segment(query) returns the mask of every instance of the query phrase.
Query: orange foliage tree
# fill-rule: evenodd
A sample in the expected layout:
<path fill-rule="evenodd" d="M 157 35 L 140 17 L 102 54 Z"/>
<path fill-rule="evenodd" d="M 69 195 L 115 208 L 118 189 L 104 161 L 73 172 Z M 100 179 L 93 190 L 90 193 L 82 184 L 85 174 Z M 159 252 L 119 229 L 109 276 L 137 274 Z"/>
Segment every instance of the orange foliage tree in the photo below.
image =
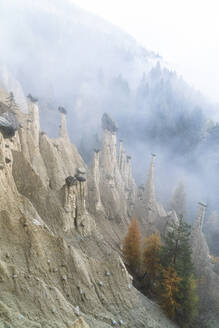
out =
<path fill-rule="evenodd" d="M 131 220 L 126 237 L 125 238 L 123 244 L 123 255 L 125 263 L 127 264 L 130 269 L 132 273 L 138 273 L 140 268 L 141 258 L 141 239 L 142 239 L 138 221 L 134 216 Z"/>
<path fill-rule="evenodd" d="M 179 290 L 179 284 L 182 279 L 179 277 L 173 267 L 169 266 L 167 269 L 163 268 L 162 273 L 163 277 L 161 285 L 162 289 L 161 298 L 161 303 L 162 307 L 171 319 L 174 319 L 176 316 L 176 311 L 179 306 L 176 299 L 177 297 L 177 293 Z"/>
<path fill-rule="evenodd" d="M 146 272 L 148 281 L 148 289 L 152 290 L 153 292 L 154 288 L 154 285 L 159 276 L 160 270 L 160 252 L 161 246 L 160 235 L 158 234 L 153 234 L 146 238 L 145 239 L 145 247 L 143 253 L 143 262 L 144 268 Z"/>

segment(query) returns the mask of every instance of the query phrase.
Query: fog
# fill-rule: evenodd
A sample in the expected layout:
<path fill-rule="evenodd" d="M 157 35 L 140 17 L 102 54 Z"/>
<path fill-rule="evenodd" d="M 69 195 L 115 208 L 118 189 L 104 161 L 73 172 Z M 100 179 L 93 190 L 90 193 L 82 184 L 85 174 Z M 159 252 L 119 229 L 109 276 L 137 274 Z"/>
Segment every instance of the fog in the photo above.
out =
<path fill-rule="evenodd" d="M 178 73 L 183 75 L 186 80 L 196 88 L 200 90 L 210 97 L 214 102 L 219 102 L 218 88 L 219 82 L 219 67 L 218 63 L 219 51 L 218 45 L 219 39 L 218 31 L 219 27 L 218 16 L 218 0 L 186 0 L 182 1 L 168 0 L 155 0 L 151 1 L 139 0 L 113 0 L 109 1 L 105 0 L 70 0 L 74 3 L 102 17 L 116 25 L 122 28 L 133 36 L 143 45 L 149 49 L 153 49 L 156 53 L 160 53 Z"/>
<path fill-rule="evenodd" d="M 0 84 L 16 94 L 18 104 L 25 107 L 22 91 L 26 95 L 30 93 L 39 98 L 42 130 L 46 131 L 52 138 L 57 136 L 59 121 L 58 106 L 64 106 L 68 112 L 68 126 L 70 137 L 79 149 L 83 157 L 89 165 L 91 161 L 93 148 L 100 144 L 101 136 L 100 122 L 102 114 L 107 111 L 119 125 L 118 138 L 123 138 L 126 149 L 133 160 L 133 171 L 137 184 L 145 183 L 151 152 L 157 153 L 156 168 L 156 181 L 157 197 L 167 208 L 172 194 L 179 181 L 183 179 L 186 188 L 188 204 L 188 217 L 191 221 L 195 215 L 197 201 L 208 202 L 208 213 L 219 209 L 218 201 L 219 127 L 216 123 L 214 114 L 217 109 L 202 95 L 190 87 L 178 74 L 167 67 L 165 60 L 158 55 L 142 47 L 129 35 L 107 22 L 76 7 L 69 1 L 52 1 L 9 0 L 0 2 L 0 66 L 12 77 L 9 81 L 1 72 Z M 19 81 L 20 85 L 10 82 Z"/>

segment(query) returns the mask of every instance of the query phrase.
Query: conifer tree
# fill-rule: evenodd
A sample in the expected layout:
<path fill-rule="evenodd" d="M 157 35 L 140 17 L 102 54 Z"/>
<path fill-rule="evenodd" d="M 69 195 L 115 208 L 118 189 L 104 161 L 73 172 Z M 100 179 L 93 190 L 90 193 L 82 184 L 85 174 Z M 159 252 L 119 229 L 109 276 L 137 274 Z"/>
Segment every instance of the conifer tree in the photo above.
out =
<path fill-rule="evenodd" d="M 161 297 L 161 303 L 162 307 L 171 319 L 175 319 L 176 316 L 176 312 L 180 305 L 177 301 L 177 294 L 179 290 L 179 284 L 181 280 L 181 279 L 177 274 L 175 270 L 172 266 L 170 266 L 165 269 L 164 267 L 162 270 L 162 281 L 161 286 L 162 290 Z"/>
<path fill-rule="evenodd" d="M 188 268 L 189 272 L 192 268 L 191 251 L 190 242 L 191 226 L 185 222 L 182 216 L 179 219 L 179 223 L 170 223 L 168 227 L 168 232 L 164 239 L 165 244 L 162 248 L 162 259 L 164 267 L 166 262 L 167 263 L 175 267 L 179 273 L 186 271 Z"/>
<path fill-rule="evenodd" d="M 142 239 L 138 221 L 134 216 L 131 220 L 126 237 L 125 237 L 123 245 L 123 255 L 125 263 L 127 264 L 131 272 L 134 274 L 138 273 L 140 269 L 141 257 L 141 239 Z"/>
<path fill-rule="evenodd" d="M 176 310 L 176 320 L 181 327 L 187 327 L 194 317 L 196 313 L 197 303 L 196 288 L 195 280 L 193 274 L 193 266 L 191 256 L 190 237 L 191 231 L 191 227 L 184 221 L 182 216 L 181 216 L 178 223 L 174 223 L 169 226 L 169 230 L 165 239 L 165 244 L 162 248 L 161 253 L 161 262 L 164 268 L 171 267 L 175 270 L 177 274 L 180 279 L 176 296 L 176 300 L 178 305 L 179 305 Z"/>
<path fill-rule="evenodd" d="M 190 274 L 187 279 L 183 278 L 181 283 L 180 284 L 180 289 L 184 289 L 182 294 L 182 298 L 178 297 L 181 295 L 177 295 L 180 303 L 180 308 L 178 312 L 177 322 L 182 322 L 181 326 L 185 328 L 190 326 L 189 325 L 196 316 L 197 316 L 198 312 L 198 308 L 197 306 L 198 302 L 197 289 L 197 282 L 193 274 Z"/>

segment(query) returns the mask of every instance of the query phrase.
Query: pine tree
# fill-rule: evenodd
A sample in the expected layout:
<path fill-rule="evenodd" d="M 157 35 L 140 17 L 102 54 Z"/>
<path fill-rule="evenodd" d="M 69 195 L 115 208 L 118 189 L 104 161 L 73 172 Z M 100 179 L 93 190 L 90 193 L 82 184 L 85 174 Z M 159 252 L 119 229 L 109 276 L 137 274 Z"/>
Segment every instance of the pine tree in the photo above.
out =
<path fill-rule="evenodd" d="M 180 283 L 180 288 L 179 292 L 182 291 L 181 299 L 180 297 L 180 293 L 178 294 L 178 298 L 180 303 L 180 307 L 178 312 L 177 315 L 177 321 L 182 323 L 181 326 L 185 328 L 189 326 L 190 322 L 195 318 L 198 313 L 198 309 L 197 305 L 198 303 L 197 288 L 197 282 L 195 279 L 193 274 L 190 274 L 187 278 L 183 277 L 182 281 Z"/>
<path fill-rule="evenodd" d="M 176 268 L 177 272 L 181 273 L 192 268 L 191 254 L 190 239 L 191 230 L 191 226 L 184 221 L 182 215 L 179 219 L 179 223 L 173 223 L 169 224 L 168 228 L 168 232 L 165 238 L 164 237 L 165 244 L 162 248 L 162 259 L 163 265 L 171 265 Z"/>
<path fill-rule="evenodd" d="M 162 248 L 161 253 L 161 262 L 164 268 L 171 266 L 176 272 L 180 280 L 176 297 L 177 304 L 179 305 L 176 311 L 176 320 L 181 327 L 187 327 L 188 325 L 193 319 L 196 313 L 197 303 L 196 290 L 195 286 L 195 282 L 193 274 L 193 266 L 191 256 L 190 237 L 191 231 L 191 227 L 183 220 L 183 216 L 179 218 L 179 223 L 174 223 L 169 226 L 169 230 L 165 239 L 165 244 Z"/>
<path fill-rule="evenodd" d="M 132 218 L 129 226 L 127 234 L 124 240 L 123 247 L 123 254 L 124 260 L 127 265 L 132 273 L 134 274 L 138 273 L 140 269 L 141 257 L 141 239 L 142 239 L 138 221 L 136 218 Z"/>
<path fill-rule="evenodd" d="M 161 243 L 159 234 L 153 234 L 147 238 L 145 238 L 145 247 L 143 253 L 143 265 L 146 272 L 147 279 L 148 285 L 147 287 L 148 291 L 155 292 L 156 287 L 156 283 L 158 279 L 160 271 L 160 255 Z"/>

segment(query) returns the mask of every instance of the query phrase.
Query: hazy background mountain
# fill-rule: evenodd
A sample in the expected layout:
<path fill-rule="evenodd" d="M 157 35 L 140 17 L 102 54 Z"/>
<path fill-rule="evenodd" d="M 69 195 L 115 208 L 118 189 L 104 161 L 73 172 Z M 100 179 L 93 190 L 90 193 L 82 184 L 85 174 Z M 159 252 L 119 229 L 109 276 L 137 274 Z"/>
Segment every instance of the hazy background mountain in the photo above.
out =
<path fill-rule="evenodd" d="M 69 134 L 89 165 L 92 157 L 92 149 L 98 146 L 100 138 L 100 120 L 103 113 L 107 112 L 117 121 L 119 128 L 119 138 L 124 139 L 127 148 L 133 159 L 134 174 L 138 185 L 145 181 L 151 151 L 157 154 L 156 178 L 159 198 L 168 205 L 173 189 L 182 178 L 186 186 L 188 205 L 188 217 L 193 218 L 197 200 L 202 200 L 208 203 L 208 213 L 219 209 L 218 201 L 219 135 L 219 126 L 213 120 L 214 106 L 198 92 L 194 90 L 166 64 L 160 56 L 143 48 L 131 37 L 109 23 L 72 5 L 69 1 L 35 1 L 9 0 L 0 3 L 0 36 L 2 41 L 0 47 L 0 67 L 1 85 L 14 92 L 18 103 L 26 111 L 26 102 L 24 95 L 31 93 L 39 98 L 41 114 L 41 126 L 51 136 L 57 136 L 59 117 L 57 110 L 59 104 L 67 108 L 68 116 Z"/>

